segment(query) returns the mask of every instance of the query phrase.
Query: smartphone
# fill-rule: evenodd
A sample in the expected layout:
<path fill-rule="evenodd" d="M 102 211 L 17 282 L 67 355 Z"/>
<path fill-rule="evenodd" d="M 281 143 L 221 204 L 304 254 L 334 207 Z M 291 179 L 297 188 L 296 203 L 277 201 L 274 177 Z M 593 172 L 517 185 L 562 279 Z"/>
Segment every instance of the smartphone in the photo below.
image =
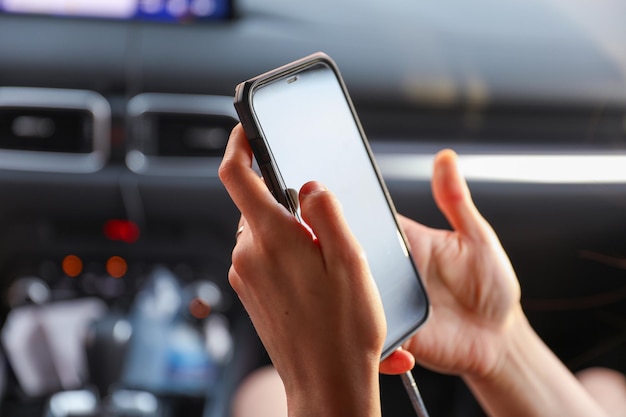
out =
<path fill-rule="evenodd" d="M 328 55 L 319 52 L 243 82 L 236 87 L 235 106 L 263 178 L 276 199 L 299 218 L 297 191 L 307 182 L 313 180 L 322 182 L 341 202 L 347 222 L 366 253 L 369 265 L 382 299 L 387 325 L 387 334 L 382 357 L 387 356 L 414 333 L 427 320 L 429 305 L 423 284 L 409 251 L 404 235 L 397 222 L 395 210 L 343 80 L 336 65 Z"/>

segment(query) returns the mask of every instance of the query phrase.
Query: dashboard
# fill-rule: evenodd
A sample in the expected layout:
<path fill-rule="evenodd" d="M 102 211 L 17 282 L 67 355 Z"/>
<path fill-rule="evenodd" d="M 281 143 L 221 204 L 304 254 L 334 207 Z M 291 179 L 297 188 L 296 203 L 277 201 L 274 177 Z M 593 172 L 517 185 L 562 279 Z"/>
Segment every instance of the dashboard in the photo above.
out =
<path fill-rule="evenodd" d="M 231 101 L 236 83 L 318 50 L 328 53 L 339 65 L 398 211 L 432 227 L 449 227 L 431 199 L 429 183 L 433 155 L 441 148 L 455 148 L 479 209 L 496 230 L 520 278 L 524 307 L 535 329 L 573 371 L 592 366 L 609 366 L 626 372 L 623 350 L 626 337 L 626 52 L 625 6 L 616 1 L 530 1 L 502 4 L 486 0 L 448 3 L 321 1 L 305 4 L 283 1 L 136 1 L 82 2 L 52 10 L 52 2 L 0 0 L 0 111 L 0 303 L 3 318 L 0 414 L 8 416 L 78 415 L 227 416 L 235 386 L 252 370 L 269 362 L 226 278 L 239 214 L 216 176 L 229 131 L 238 121 Z M 417 368 L 414 373 L 432 415 L 484 415 L 460 380 Z M 397 379 L 383 376 L 383 414 L 409 413 L 410 405 Z M 159 305 L 160 316 L 145 313 L 149 305 Z M 208 357 L 200 342 L 213 346 Z"/>

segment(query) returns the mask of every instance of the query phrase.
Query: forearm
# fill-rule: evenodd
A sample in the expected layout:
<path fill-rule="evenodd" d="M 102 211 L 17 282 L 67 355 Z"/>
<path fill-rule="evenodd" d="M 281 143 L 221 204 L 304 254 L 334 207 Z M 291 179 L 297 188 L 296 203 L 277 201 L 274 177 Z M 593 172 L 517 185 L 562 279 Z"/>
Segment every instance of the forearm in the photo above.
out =
<path fill-rule="evenodd" d="M 492 374 L 482 377 L 468 376 L 463 377 L 487 413 L 493 417 L 503 416 L 512 417 L 558 416 L 583 417 L 605 416 L 605 414 L 578 382 L 574 376 L 543 342 L 531 327 L 521 310 L 507 333 L 506 340 L 504 344 L 506 353 L 498 367 Z"/>

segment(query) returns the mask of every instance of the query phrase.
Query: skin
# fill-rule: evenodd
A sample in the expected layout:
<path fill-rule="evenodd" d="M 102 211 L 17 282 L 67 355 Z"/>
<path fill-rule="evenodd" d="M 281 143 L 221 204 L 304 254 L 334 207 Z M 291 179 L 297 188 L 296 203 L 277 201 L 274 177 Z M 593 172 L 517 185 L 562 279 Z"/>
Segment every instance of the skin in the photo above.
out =
<path fill-rule="evenodd" d="M 305 184 L 299 194 L 302 216 L 311 227 L 315 238 L 275 200 L 251 166 L 252 155 L 242 129 L 239 125 L 233 130 L 220 170 L 220 178 L 242 214 L 243 230 L 234 249 L 229 280 L 244 305 L 284 384 L 289 416 L 380 416 L 378 371 L 394 374 L 411 370 L 416 359 L 421 365 L 439 372 L 461 376 L 472 390 L 486 411 L 493 416 L 605 416 L 603 412 L 573 376 L 543 343 L 529 325 L 520 305 L 520 288 L 512 267 L 494 232 L 473 204 L 468 187 L 458 170 L 456 154 L 449 150 L 440 151 L 435 158 L 432 187 L 436 203 L 451 225 L 452 230 L 432 229 L 404 217 L 400 218 L 418 268 L 425 282 L 433 308 L 432 317 L 416 335 L 383 362 L 378 363 L 386 330 L 381 303 L 362 251 L 343 219 L 341 207 L 331 192 L 316 182 Z"/>
<path fill-rule="evenodd" d="M 381 302 L 374 285 L 363 251 L 349 230 L 341 213 L 341 206 L 321 184 L 314 182 L 306 184 L 300 192 L 301 214 L 316 238 L 273 198 L 262 180 L 251 168 L 252 156 L 241 128 L 237 127 L 233 132 L 220 169 L 220 177 L 242 214 L 243 230 L 233 251 L 229 280 L 244 305 L 284 384 L 290 416 L 376 415 L 380 407 L 378 395 L 368 395 L 378 391 L 378 365 L 386 329 Z"/>

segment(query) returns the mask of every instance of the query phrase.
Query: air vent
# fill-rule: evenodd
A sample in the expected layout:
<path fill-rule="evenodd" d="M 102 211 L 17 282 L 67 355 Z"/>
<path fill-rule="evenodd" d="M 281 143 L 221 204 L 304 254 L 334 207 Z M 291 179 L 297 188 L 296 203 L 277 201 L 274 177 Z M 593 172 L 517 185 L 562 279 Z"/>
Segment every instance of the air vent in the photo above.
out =
<path fill-rule="evenodd" d="M 21 87 L 2 87 L 0 91 L 0 169 L 78 173 L 94 172 L 102 168 L 106 162 L 109 152 L 109 139 L 111 111 L 108 102 L 100 95 L 91 91 Z"/>
<path fill-rule="evenodd" d="M 146 93 L 135 96 L 129 101 L 128 108 L 129 122 L 131 127 L 132 137 L 126 158 L 127 166 L 137 173 L 157 175 L 214 175 L 223 153 L 231 130 L 238 121 L 231 97 L 217 96 Z"/>

